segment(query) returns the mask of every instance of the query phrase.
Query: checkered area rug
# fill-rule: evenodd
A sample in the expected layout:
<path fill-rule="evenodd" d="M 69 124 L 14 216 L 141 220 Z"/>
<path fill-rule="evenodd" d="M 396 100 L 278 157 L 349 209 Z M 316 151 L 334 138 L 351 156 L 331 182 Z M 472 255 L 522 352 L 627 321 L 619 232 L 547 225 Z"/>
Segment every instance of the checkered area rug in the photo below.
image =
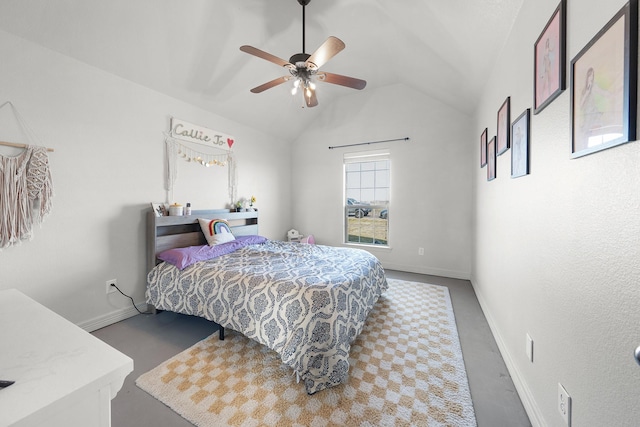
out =
<path fill-rule="evenodd" d="M 278 355 L 264 346 L 228 329 L 224 342 L 214 334 L 139 377 L 137 385 L 197 426 L 477 426 L 449 294 L 447 287 L 389 279 L 389 289 L 377 302 L 367 320 L 364 330 L 351 347 L 349 380 L 345 383 L 309 396 L 290 368 L 282 364 Z"/>

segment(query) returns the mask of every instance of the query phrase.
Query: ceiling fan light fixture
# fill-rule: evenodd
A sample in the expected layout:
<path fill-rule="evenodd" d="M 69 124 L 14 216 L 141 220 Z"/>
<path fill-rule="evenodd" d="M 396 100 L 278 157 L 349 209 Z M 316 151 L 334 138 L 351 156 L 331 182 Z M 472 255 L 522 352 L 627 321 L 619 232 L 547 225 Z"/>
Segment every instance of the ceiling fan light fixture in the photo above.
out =
<path fill-rule="evenodd" d="M 366 81 L 346 76 L 323 72 L 319 74 L 319 69 L 329 60 L 345 48 L 345 43 L 336 37 L 330 36 L 312 55 L 305 53 L 305 8 L 312 0 L 296 0 L 302 7 L 302 53 L 295 54 L 290 57 L 289 62 L 273 55 L 251 46 L 245 45 L 240 47 L 241 51 L 269 61 L 287 69 L 291 75 L 278 78 L 251 89 L 251 93 L 259 93 L 293 79 L 294 83 L 290 93 L 295 96 L 302 85 L 303 99 L 307 107 L 314 107 L 318 105 L 316 94 L 316 86 L 315 80 L 361 90 L 366 86 Z"/>

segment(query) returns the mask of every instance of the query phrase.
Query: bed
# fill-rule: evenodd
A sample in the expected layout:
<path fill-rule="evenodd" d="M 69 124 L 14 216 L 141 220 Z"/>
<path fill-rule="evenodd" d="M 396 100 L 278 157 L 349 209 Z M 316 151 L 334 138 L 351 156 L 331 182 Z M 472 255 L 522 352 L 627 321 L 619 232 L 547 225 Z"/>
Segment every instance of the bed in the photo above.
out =
<path fill-rule="evenodd" d="M 277 352 L 285 363 L 303 380 L 307 393 L 311 394 L 344 382 L 348 379 L 350 346 L 363 329 L 367 316 L 380 295 L 388 288 L 381 262 L 368 252 L 359 249 L 274 241 L 258 236 L 258 212 L 197 211 L 189 217 L 159 217 L 149 214 L 149 268 L 146 298 L 152 308 L 203 317 L 225 328 L 237 331 Z M 197 218 L 226 220 L 236 240 L 212 247 L 207 245 Z M 221 250 L 222 254 L 209 259 L 199 253 Z"/>

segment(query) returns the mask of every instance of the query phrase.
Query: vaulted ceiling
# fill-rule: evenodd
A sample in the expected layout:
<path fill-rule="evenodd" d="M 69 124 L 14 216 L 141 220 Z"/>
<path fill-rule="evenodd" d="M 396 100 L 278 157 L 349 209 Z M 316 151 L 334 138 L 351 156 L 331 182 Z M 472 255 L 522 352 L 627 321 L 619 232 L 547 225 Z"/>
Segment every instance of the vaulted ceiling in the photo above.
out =
<path fill-rule="evenodd" d="M 287 60 L 302 49 L 302 6 L 295 0 L 0 0 L 0 29 L 123 78 L 271 134 L 278 134 L 287 139 L 295 139 L 310 122 L 341 97 L 355 95 L 356 90 L 320 82 L 317 90 L 319 106 L 304 109 L 301 95 L 292 96 L 287 83 L 258 94 L 249 93 L 249 89 L 288 73 L 277 65 L 239 51 L 241 45 L 250 45 Z M 485 81 L 507 38 L 523 0 L 312 0 L 306 8 L 306 53 L 312 53 L 330 34 L 343 40 L 347 47 L 323 66 L 322 70 L 367 80 L 366 91 L 393 84 L 401 83 L 442 101 L 464 112 L 472 113 Z"/>

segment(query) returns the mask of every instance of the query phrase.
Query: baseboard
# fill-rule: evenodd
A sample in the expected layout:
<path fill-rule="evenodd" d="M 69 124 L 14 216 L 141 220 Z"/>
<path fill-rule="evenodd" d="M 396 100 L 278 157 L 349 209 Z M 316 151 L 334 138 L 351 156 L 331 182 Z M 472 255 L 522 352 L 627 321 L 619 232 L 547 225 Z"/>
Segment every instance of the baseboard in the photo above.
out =
<path fill-rule="evenodd" d="M 468 271 L 466 272 L 426 267 L 413 266 L 391 263 L 382 262 L 383 268 L 391 270 L 395 270 L 413 273 L 423 274 L 457 279 L 468 280 L 470 279 L 470 274 Z"/>
<path fill-rule="evenodd" d="M 471 282 L 480 305 L 507 368 L 512 378 L 513 382 L 527 414 L 533 427 L 544 427 L 547 425 L 531 392 L 512 359 L 511 355 L 508 351 L 503 339 L 497 329 L 496 324 L 481 293 L 478 292 L 472 279 Z"/>
<path fill-rule="evenodd" d="M 130 306 L 125 308 L 119 309 L 101 316 L 85 321 L 79 323 L 76 325 L 89 333 L 118 322 L 134 316 L 140 313 L 132 306 Z M 136 304 L 136 307 L 143 312 L 147 310 L 147 305 L 144 301 Z"/>

